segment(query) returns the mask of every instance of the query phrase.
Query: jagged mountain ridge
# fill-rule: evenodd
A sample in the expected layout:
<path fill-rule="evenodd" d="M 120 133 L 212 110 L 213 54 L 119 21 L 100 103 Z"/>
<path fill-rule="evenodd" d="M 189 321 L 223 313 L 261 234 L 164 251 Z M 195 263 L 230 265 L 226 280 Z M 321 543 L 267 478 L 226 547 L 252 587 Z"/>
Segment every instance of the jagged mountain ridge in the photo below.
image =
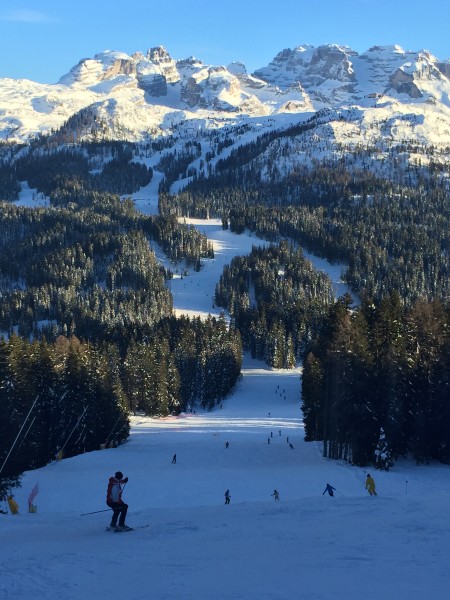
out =
<path fill-rule="evenodd" d="M 323 109 L 357 111 L 360 138 L 375 127 L 377 134 L 392 140 L 411 139 L 423 143 L 450 145 L 450 61 L 441 61 L 425 50 L 416 52 L 405 51 L 398 46 L 375 46 L 360 55 L 349 47 L 332 44 L 316 47 L 306 45 L 281 51 L 269 65 L 249 75 L 242 63 L 233 63 L 227 67 L 207 65 L 194 57 L 175 61 L 163 47 L 151 48 L 145 55 L 139 51 L 131 55 L 107 50 L 87 59 L 83 59 L 54 85 L 40 84 L 25 80 L 0 79 L 0 139 L 18 141 L 58 129 L 77 114 L 96 123 L 77 134 L 80 139 L 88 139 L 94 128 L 97 134 L 111 139 L 141 140 L 148 136 L 169 132 L 187 122 L 197 119 L 211 127 L 221 123 L 238 124 L 251 118 L 277 117 L 283 115 L 283 124 L 289 115 L 302 115 L 306 118 Z M 355 128 L 333 129 L 340 142 L 360 143 Z M 394 123 L 386 128 L 386 122 L 389 118 Z"/>

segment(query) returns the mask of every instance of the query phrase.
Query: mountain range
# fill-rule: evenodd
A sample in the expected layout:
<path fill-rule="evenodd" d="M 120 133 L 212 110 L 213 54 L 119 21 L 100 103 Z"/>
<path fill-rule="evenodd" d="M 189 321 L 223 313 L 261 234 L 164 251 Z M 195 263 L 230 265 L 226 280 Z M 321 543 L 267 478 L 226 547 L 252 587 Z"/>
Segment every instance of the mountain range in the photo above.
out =
<path fill-rule="evenodd" d="M 0 79 L 0 140 L 22 142 L 39 135 L 56 131 L 76 122 L 76 141 L 102 138 L 138 141 L 169 134 L 186 127 L 192 130 L 239 126 L 244 123 L 263 128 L 279 127 L 320 116 L 334 142 L 352 147 L 363 144 L 412 142 L 444 149 L 450 145 L 450 60 L 440 60 L 427 51 L 406 51 L 398 46 L 375 46 L 360 55 L 347 46 L 331 44 L 317 47 L 305 45 L 280 51 L 269 64 L 249 75 L 244 64 L 237 62 L 224 66 L 207 65 L 194 57 L 176 61 L 162 46 L 129 55 L 115 51 L 105 51 L 80 61 L 55 84 L 43 84 L 26 80 Z"/>

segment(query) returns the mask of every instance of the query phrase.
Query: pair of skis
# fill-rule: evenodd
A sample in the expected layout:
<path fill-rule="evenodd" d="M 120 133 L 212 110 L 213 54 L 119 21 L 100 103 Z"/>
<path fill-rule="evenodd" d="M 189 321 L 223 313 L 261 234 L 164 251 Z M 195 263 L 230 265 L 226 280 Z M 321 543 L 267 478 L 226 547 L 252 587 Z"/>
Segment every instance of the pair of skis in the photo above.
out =
<path fill-rule="evenodd" d="M 149 527 L 149 525 L 141 525 L 143 526 L 131 527 L 125 526 L 125 528 L 115 527 L 109 527 L 111 526 L 106 527 L 106 531 L 111 531 L 116 533 L 120 533 L 132 531 Z"/>

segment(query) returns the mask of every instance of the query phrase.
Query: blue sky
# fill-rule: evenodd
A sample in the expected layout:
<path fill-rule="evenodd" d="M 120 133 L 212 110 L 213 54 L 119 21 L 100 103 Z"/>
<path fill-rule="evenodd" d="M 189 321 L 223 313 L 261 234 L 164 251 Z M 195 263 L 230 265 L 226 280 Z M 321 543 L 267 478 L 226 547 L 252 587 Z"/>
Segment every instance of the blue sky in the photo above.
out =
<path fill-rule="evenodd" d="M 350 46 L 359 53 L 375 45 L 398 44 L 409 51 L 426 48 L 442 60 L 450 59 L 450 37 L 447 32 L 450 21 L 450 3 L 446 0 L 302 0 L 228 0 L 221 2 L 206 0 L 133 0 L 129 3 L 101 0 L 78 0 L 74 2 L 59 0 L 22 1 L 10 0 L 0 5 L 0 77 L 26 78 L 41 82 L 54 83 L 82 58 L 92 57 L 103 50 L 119 50 L 129 54 L 159 45 L 164 45 L 173 58 L 180 59 L 195 56 L 208 64 L 226 65 L 234 60 L 241 60 L 250 72 L 269 63 L 280 50 L 308 43 L 315 46 L 326 43 L 336 43 Z"/>

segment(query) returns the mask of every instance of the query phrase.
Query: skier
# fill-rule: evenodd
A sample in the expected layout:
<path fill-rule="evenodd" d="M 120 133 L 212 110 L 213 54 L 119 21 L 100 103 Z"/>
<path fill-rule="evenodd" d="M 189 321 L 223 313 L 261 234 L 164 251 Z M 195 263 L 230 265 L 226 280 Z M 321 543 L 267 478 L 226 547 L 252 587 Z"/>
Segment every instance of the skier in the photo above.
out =
<path fill-rule="evenodd" d="M 329 496 L 334 496 L 333 490 L 334 492 L 335 488 L 328 483 L 327 482 L 326 487 L 323 493 L 324 496 L 325 492 L 328 492 Z"/>
<path fill-rule="evenodd" d="M 292 443 L 289 443 L 289 447 L 292 449 L 294 449 L 294 445 L 293 447 Z"/>
<path fill-rule="evenodd" d="M 127 531 L 131 529 L 125 523 L 128 508 L 127 504 L 122 501 L 122 490 L 123 492 L 122 484 L 126 484 L 128 481 L 128 477 L 124 478 L 121 471 L 116 472 L 114 477 L 110 477 L 108 484 L 106 504 L 113 509 L 113 513 L 110 525 L 110 528 L 115 529 L 118 531 Z M 118 518 L 120 523 L 117 524 Z"/>
<path fill-rule="evenodd" d="M 173 455 L 172 464 L 176 464 L 176 454 Z"/>
<path fill-rule="evenodd" d="M 230 493 L 228 488 L 225 493 L 225 504 L 230 504 L 230 502 L 231 498 Z"/>
<path fill-rule="evenodd" d="M 272 495 L 273 496 L 275 501 L 279 501 L 279 492 L 275 489 Z"/>
<path fill-rule="evenodd" d="M 229 446 L 229 442 L 227 441 L 225 445 L 226 448 L 230 447 Z"/>
<path fill-rule="evenodd" d="M 369 475 L 371 474 L 367 474 L 366 483 L 365 482 L 365 487 L 370 495 L 377 495 L 375 487 L 375 483 L 374 479 Z"/>

